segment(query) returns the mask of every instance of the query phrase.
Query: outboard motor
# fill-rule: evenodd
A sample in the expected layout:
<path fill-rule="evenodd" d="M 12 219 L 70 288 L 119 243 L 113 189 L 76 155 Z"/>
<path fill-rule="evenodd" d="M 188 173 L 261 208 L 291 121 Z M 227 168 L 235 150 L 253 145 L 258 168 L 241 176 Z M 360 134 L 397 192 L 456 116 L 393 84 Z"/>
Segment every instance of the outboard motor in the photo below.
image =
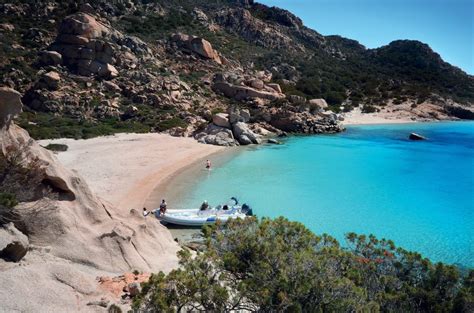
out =
<path fill-rule="evenodd" d="M 242 206 L 242 212 L 248 216 L 253 216 L 253 212 L 251 207 L 245 203 Z"/>
<path fill-rule="evenodd" d="M 239 202 L 237 198 L 235 197 L 233 197 L 229 198 L 235 202 L 234 206 L 235 205 L 238 205 Z"/>

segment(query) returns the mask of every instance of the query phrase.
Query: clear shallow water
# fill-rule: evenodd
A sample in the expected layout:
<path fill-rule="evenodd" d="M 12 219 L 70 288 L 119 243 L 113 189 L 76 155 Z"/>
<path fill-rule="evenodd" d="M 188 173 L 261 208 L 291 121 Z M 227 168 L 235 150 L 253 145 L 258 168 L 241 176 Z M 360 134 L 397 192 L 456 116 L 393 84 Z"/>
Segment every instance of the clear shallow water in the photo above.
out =
<path fill-rule="evenodd" d="M 434 260 L 474 267 L 474 123 L 470 122 L 363 126 L 351 126 L 344 134 L 288 138 L 282 146 L 266 145 L 246 149 L 227 162 L 214 168 L 210 173 L 203 171 L 199 173 L 200 183 L 192 186 L 180 199 L 179 207 L 196 207 L 206 198 L 213 206 L 231 196 L 236 196 L 250 204 L 258 216 L 276 217 L 282 215 L 292 220 L 302 222 L 317 234 L 328 233 L 344 243 L 344 234 L 351 231 L 393 239 L 396 244 L 410 250 L 415 250 Z M 411 131 L 427 136 L 431 140 L 415 142 L 406 139 Z"/>

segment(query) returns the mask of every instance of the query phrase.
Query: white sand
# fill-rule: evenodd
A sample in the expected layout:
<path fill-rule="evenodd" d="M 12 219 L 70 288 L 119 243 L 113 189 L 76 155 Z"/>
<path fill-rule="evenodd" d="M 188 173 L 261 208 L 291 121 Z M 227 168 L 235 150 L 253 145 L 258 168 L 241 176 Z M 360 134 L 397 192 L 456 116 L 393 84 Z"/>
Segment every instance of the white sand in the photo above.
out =
<path fill-rule="evenodd" d="M 46 140 L 40 141 L 41 145 L 45 146 L 50 143 L 66 144 L 70 148 L 65 152 L 59 152 L 57 155 L 60 161 L 68 168 L 75 170 L 84 177 L 92 190 L 102 198 L 110 202 L 125 214 L 132 208 L 141 209 L 155 187 L 163 182 L 182 168 L 213 153 L 224 150 L 224 148 L 216 146 L 200 144 L 191 138 L 178 138 L 163 134 L 150 133 L 148 134 L 119 134 L 112 136 L 101 137 L 85 140 L 64 139 Z"/>
<path fill-rule="evenodd" d="M 344 114 L 344 120 L 341 124 L 348 125 L 375 124 L 393 124 L 408 123 L 412 123 L 417 122 L 409 117 L 404 117 L 400 116 L 392 115 L 385 113 L 362 113 L 360 109 L 357 108 L 352 111 Z"/>

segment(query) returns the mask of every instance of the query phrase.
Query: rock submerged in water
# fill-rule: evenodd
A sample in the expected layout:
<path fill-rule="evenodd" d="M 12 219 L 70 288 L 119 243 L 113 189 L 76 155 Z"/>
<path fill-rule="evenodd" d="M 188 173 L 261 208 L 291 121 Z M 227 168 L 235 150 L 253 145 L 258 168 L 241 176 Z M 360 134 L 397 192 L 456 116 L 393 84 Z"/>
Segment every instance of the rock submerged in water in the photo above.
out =
<path fill-rule="evenodd" d="M 283 143 L 273 138 L 271 138 L 266 141 L 269 143 L 273 144 L 277 144 L 279 145 Z"/>
<path fill-rule="evenodd" d="M 416 133 L 412 133 L 409 135 L 409 139 L 412 140 L 416 140 L 414 141 L 421 140 L 426 140 L 427 138 L 423 136 Z"/>

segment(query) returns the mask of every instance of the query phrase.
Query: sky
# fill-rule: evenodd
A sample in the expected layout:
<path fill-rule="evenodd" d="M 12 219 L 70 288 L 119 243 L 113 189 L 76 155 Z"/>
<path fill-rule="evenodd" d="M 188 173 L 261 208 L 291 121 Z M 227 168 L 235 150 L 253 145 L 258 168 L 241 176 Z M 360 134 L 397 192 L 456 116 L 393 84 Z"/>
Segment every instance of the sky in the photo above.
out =
<path fill-rule="evenodd" d="M 377 48 L 398 39 L 407 39 L 418 40 L 426 43 L 447 62 L 460 68 L 469 74 L 474 75 L 474 0 L 255 0 L 257 2 L 286 9 L 301 18 L 306 26 L 315 30 L 324 35 L 337 35 L 356 40 L 368 48 Z"/>

